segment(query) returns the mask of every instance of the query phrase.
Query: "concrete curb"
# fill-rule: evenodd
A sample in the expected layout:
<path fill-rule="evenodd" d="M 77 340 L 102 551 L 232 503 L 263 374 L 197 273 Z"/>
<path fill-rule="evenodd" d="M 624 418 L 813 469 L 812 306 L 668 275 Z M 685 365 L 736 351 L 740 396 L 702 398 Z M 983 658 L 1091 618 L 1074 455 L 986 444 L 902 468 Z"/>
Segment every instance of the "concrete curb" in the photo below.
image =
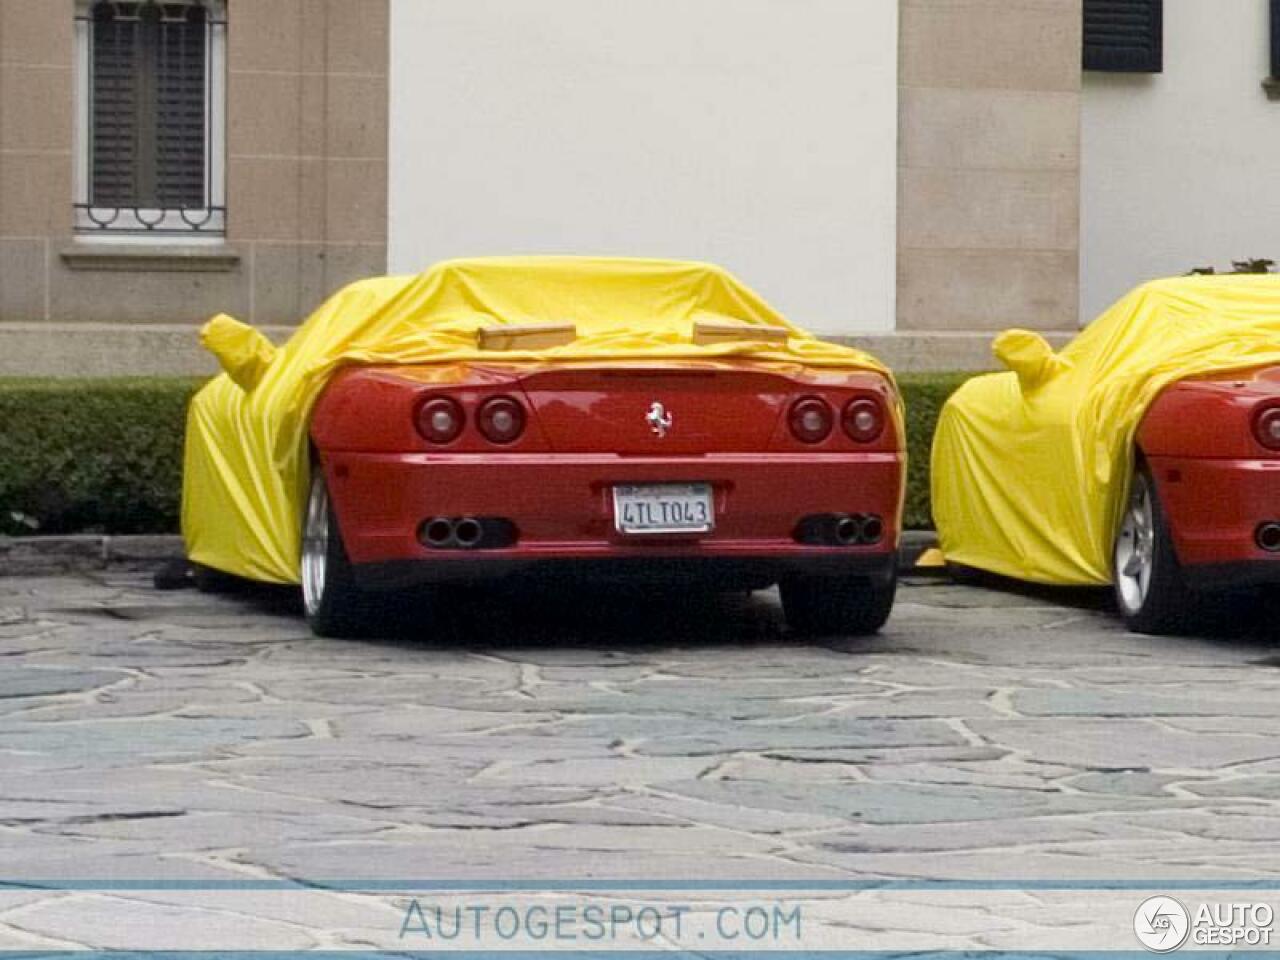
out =
<path fill-rule="evenodd" d="M 154 569 L 164 562 L 185 556 L 183 542 L 179 535 L 68 535 L 61 536 L 0 537 L 0 576 L 26 576 L 118 568 L 139 568 Z M 909 570 L 923 551 L 937 544 L 934 531 L 904 531 L 900 547 L 900 564 L 903 570 Z"/>
<path fill-rule="evenodd" d="M 932 530 L 907 530 L 902 533 L 899 548 L 899 571 L 904 574 L 912 572 L 921 555 L 929 549 L 937 546 L 938 542 L 936 532 Z"/>
<path fill-rule="evenodd" d="M 0 537 L 0 576 L 27 576 L 56 573 L 135 567 L 154 568 L 163 562 L 184 556 L 183 540 L 179 535 L 68 535 L 61 536 Z"/>

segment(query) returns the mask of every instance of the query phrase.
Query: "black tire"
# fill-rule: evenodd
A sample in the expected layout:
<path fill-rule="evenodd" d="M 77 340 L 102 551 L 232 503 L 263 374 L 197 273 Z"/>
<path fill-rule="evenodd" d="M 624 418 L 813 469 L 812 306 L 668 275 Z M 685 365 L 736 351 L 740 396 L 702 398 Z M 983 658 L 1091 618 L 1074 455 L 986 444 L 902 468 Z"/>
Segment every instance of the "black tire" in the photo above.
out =
<path fill-rule="evenodd" d="M 303 518 L 302 568 L 304 613 L 313 632 L 322 637 L 343 638 L 360 636 L 371 627 L 371 611 L 366 596 L 355 583 L 352 566 L 344 546 L 337 520 L 329 501 L 323 470 L 316 463 L 312 469 L 311 487 Z M 308 550 L 316 551 L 311 558 L 317 562 L 323 557 L 323 571 L 317 583 L 313 572 L 308 572 Z"/>
<path fill-rule="evenodd" d="M 842 577 L 797 577 L 784 580 L 779 584 L 783 610 L 788 624 L 795 633 L 807 636 L 864 636 L 877 632 L 890 616 L 896 590 L 896 572 L 885 579 Z"/>
<path fill-rule="evenodd" d="M 1156 485 L 1148 466 L 1140 461 L 1136 469 L 1132 486 L 1112 552 L 1113 587 L 1117 608 L 1127 627 L 1135 632 L 1158 635 L 1182 632 L 1190 628 L 1195 605 L 1195 594 L 1188 589 L 1178 561 Z M 1140 535 L 1135 517 L 1141 513 L 1149 517 L 1149 532 Z M 1133 560 L 1135 548 L 1140 553 L 1149 549 L 1149 561 Z M 1141 586 L 1143 564 L 1149 564 L 1145 588 Z M 1143 497 L 1149 497 L 1147 509 L 1141 502 Z M 1150 543 L 1137 546 L 1148 535 Z"/>

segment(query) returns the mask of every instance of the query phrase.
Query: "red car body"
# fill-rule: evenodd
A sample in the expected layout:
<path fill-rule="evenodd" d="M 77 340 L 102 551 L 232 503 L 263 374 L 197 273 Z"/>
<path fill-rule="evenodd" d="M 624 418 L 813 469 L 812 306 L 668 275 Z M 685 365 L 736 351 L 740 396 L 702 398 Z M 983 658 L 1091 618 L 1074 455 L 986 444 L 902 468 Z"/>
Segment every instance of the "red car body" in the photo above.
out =
<path fill-rule="evenodd" d="M 825 371 L 786 363 L 727 360 L 556 364 L 473 363 L 433 366 L 351 367 L 333 378 L 316 404 L 309 431 L 356 581 L 366 588 L 551 573 L 598 578 L 705 578 L 725 585 L 759 587 L 794 574 L 892 576 L 900 527 L 905 467 L 896 396 L 889 380 L 873 372 Z M 612 491 L 621 484 L 710 484 L 715 522 L 710 532 L 637 534 L 619 532 Z M 482 406 L 497 396 L 518 402 L 525 427 L 513 441 L 494 443 L 481 431 Z M 429 441 L 420 424 L 425 406 L 442 398 L 456 404 L 464 424 L 448 442 Z M 832 416 L 831 428 L 821 440 L 800 439 L 790 426 L 798 405 L 817 397 Z M 854 400 L 873 403 L 881 426 L 873 439 L 856 439 L 841 418 Z M 837 535 L 836 519 L 853 520 L 857 537 Z M 475 520 L 464 539 L 460 523 Z"/>
<path fill-rule="evenodd" d="M 1280 582 L 1280 442 L 1264 429 L 1266 411 L 1280 410 L 1280 366 L 1181 381 L 1164 390 L 1147 412 L 1139 428 L 1137 442 L 1154 478 L 1179 564 L 1188 582 L 1205 587 L 1234 587 Z"/>

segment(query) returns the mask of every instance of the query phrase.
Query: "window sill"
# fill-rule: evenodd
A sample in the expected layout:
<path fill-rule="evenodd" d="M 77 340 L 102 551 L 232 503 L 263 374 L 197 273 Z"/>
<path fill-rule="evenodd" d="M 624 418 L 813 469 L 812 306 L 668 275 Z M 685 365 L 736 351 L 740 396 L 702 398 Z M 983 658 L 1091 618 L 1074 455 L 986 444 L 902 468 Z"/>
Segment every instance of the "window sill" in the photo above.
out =
<path fill-rule="evenodd" d="M 1280 101 L 1280 77 L 1267 77 L 1262 82 L 1262 86 L 1269 100 L 1276 101 Z"/>
<path fill-rule="evenodd" d="M 241 255 L 235 248 L 222 244 L 138 244 L 77 242 L 61 250 L 60 257 L 70 270 L 80 270 L 154 272 L 229 272 L 238 269 Z"/>

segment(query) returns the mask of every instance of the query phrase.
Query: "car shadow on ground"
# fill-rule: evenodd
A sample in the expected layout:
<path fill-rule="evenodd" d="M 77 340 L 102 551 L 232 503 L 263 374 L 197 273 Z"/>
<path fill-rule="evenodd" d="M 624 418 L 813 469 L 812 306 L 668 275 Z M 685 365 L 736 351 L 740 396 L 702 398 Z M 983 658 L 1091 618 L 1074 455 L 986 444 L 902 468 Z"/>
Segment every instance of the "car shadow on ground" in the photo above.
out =
<path fill-rule="evenodd" d="M 819 643 L 840 642 L 798 637 L 787 629 L 775 591 L 725 591 L 667 586 L 642 589 L 567 583 L 495 585 L 434 591 L 409 591 L 370 595 L 368 624 L 353 640 L 391 645 L 497 649 L 529 646 L 594 647 L 624 645 L 633 648 L 655 647 Z M 223 583 L 217 592 L 264 615 L 302 618 L 301 597 L 297 589 L 241 581 L 233 587 Z"/>
<path fill-rule="evenodd" d="M 775 591 L 720 592 L 700 586 L 683 588 L 667 585 L 645 589 L 562 582 L 537 584 L 493 585 L 434 592 L 373 594 L 367 628 L 351 640 L 390 645 L 497 649 L 536 646 L 573 648 L 701 646 L 805 645 L 851 652 L 892 652 L 892 618 L 887 633 L 871 637 L 803 637 L 788 630 Z M 1260 665 L 1280 666 L 1280 652 L 1273 655 L 1280 618 L 1280 596 L 1205 596 L 1183 635 L 1164 638 L 1169 643 L 1228 642 L 1258 648 Z M 901 602 L 915 586 L 945 585 L 972 586 L 980 607 L 984 591 L 1019 597 L 1070 610 L 1084 610 L 1116 616 L 1110 588 L 1069 588 L 1032 584 L 966 568 L 939 575 L 906 578 L 898 596 Z M 303 613 L 298 589 L 239 581 L 216 590 L 264 615 L 300 619 Z"/>
<path fill-rule="evenodd" d="M 1280 623 L 1280 591 L 1253 591 L 1238 593 L 1197 593 L 1193 609 L 1182 631 L 1167 638 L 1172 641 L 1225 640 L 1267 647 L 1275 646 L 1278 633 L 1276 625 Z M 941 576 L 953 583 L 1022 596 L 1073 609 L 1103 611 L 1120 620 L 1111 587 L 1069 587 L 1038 584 L 1006 577 L 973 568 L 952 565 Z M 1280 666 L 1280 654 L 1272 665 Z"/>
<path fill-rule="evenodd" d="M 1083 610 L 1114 611 L 1114 604 L 1110 588 L 1056 586 L 1034 583 L 1007 577 L 970 567 L 951 564 L 935 576 L 942 581 L 1025 597 L 1054 605 Z"/>
<path fill-rule="evenodd" d="M 775 595 L 765 592 L 686 590 L 668 587 L 644 591 L 591 586 L 465 591 L 445 600 L 453 615 L 445 617 L 450 626 L 439 642 L 466 645 L 481 643 L 491 648 L 526 646 L 597 647 L 603 645 L 624 645 L 630 648 L 685 646 L 743 646 L 807 642 L 788 631 Z"/>

